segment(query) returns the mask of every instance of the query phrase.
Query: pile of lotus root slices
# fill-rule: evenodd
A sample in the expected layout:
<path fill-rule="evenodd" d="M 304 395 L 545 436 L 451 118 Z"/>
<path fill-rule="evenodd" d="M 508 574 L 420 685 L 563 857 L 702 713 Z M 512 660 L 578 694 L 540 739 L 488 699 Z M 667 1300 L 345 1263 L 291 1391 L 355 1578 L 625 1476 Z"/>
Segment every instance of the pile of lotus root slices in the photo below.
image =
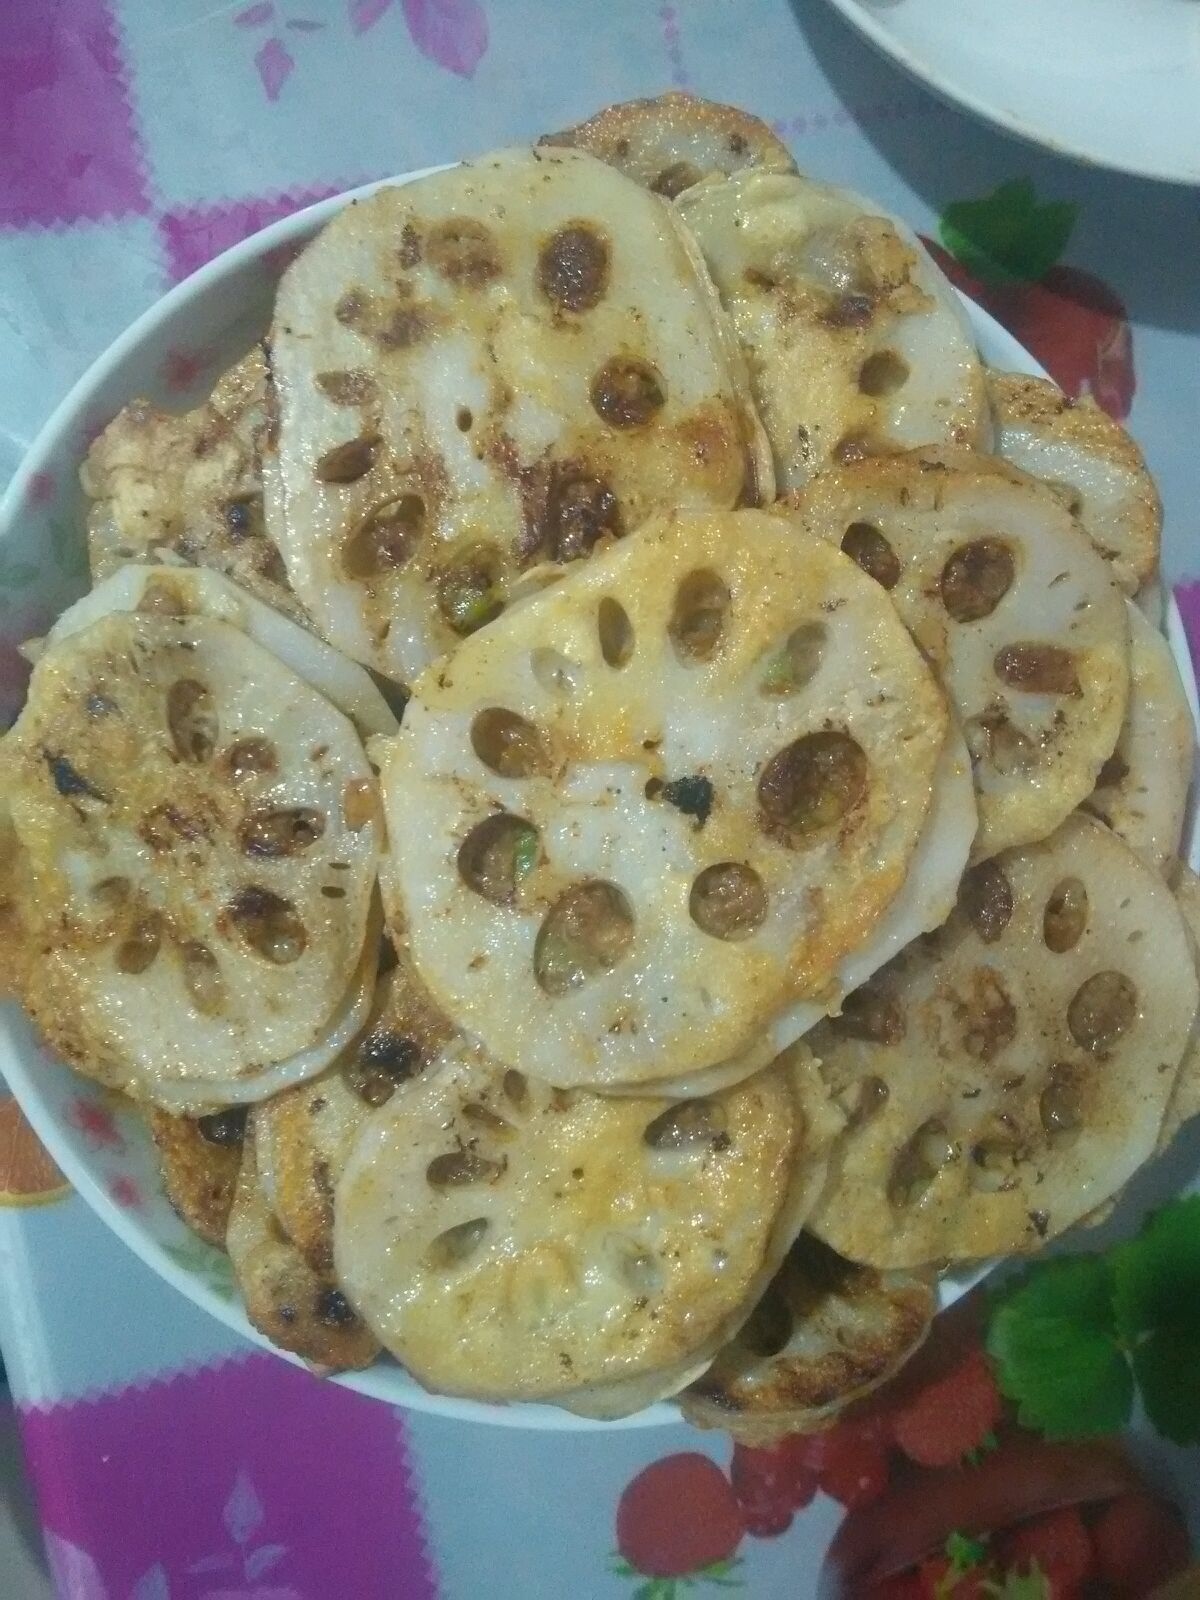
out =
<path fill-rule="evenodd" d="M 317 1368 L 344 1371 L 390 1355 L 427 1390 L 493 1402 L 540 1401 L 608 1419 L 675 1395 L 689 1417 L 753 1441 L 820 1425 L 899 1368 L 925 1337 L 945 1269 L 1031 1251 L 1099 1212 L 1200 1106 L 1194 1027 L 1200 889 L 1179 858 L 1195 741 L 1188 703 L 1161 628 L 1160 502 L 1135 444 L 1093 403 L 982 364 L 959 300 L 910 230 L 866 200 L 808 179 L 765 125 L 733 109 L 674 95 L 612 107 L 574 128 L 352 201 L 283 272 L 270 328 L 196 411 L 174 416 L 135 401 L 96 440 L 83 467 L 93 588 L 35 644 L 27 706 L 1 746 L 6 982 L 56 1053 L 145 1112 L 171 1203 L 200 1236 L 226 1250 L 253 1326 Z"/>

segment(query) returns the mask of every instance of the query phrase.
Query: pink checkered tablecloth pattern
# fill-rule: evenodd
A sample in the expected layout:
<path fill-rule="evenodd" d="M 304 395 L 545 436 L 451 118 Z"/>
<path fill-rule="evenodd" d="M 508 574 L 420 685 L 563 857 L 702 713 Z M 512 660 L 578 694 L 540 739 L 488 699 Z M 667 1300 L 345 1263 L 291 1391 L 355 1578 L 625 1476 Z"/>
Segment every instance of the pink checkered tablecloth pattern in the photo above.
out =
<path fill-rule="evenodd" d="M 0 487 L 71 382 L 144 308 L 216 253 L 299 206 L 369 179 L 529 138 L 614 100 L 678 86 L 745 105 L 771 121 L 814 175 L 873 194 L 938 242 L 947 207 L 971 200 L 1008 251 L 1007 281 L 982 285 L 960 264 L 958 278 L 1037 355 L 1070 394 L 1090 393 L 1131 427 L 1155 470 L 1166 505 L 1165 565 L 1194 638 L 1200 640 L 1197 433 L 1200 406 L 1200 196 L 1075 167 L 986 129 L 940 103 L 871 53 L 819 0 L 610 0 L 606 5 L 510 0 L 0 0 Z M 815 1595 L 823 1554 L 842 1512 L 824 1492 L 765 1521 L 739 1510 L 729 1443 L 679 1427 L 574 1435 L 495 1430 L 390 1410 L 252 1350 L 178 1297 L 124 1250 L 73 1194 L 39 1206 L 0 1210 L 0 1331 L 54 1577 L 70 1600 L 466 1600 L 485 1593 L 501 1600 L 663 1600 L 730 1587 L 763 1599 Z M 0 555 L 0 702 L 11 719 L 27 670 L 15 647 L 36 628 L 22 562 Z M 1138 1436 L 1144 1470 L 1198 1517 L 1200 1456 Z M 182 352 L 177 380 L 182 391 L 195 376 Z"/>

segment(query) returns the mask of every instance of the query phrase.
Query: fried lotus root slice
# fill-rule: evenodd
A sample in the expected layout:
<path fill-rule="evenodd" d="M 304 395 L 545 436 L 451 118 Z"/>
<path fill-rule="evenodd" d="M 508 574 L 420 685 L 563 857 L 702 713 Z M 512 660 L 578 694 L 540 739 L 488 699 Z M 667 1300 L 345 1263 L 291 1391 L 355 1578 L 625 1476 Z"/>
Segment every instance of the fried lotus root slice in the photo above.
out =
<path fill-rule="evenodd" d="M 996 452 L 1022 470 L 1056 489 L 1109 565 L 1122 589 L 1130 596 L 1156 576 L 1158 566 L 1162 516 L 1161 500 L 1141 453 L 1129 434 L 1088 396 L 1072 401 L 1048 380 L 1020 374 L 988 372 L 987 391 L 995 426 Z"/>
<path fill-rule="evenodd" d="M 979 865 L 965 878 L 958 908 L 944 929 L 907 951 L 862 990 L 837 1021 L 823 1024 L 809 1038 L 831 1089 L 851 1121 L 831 1161 L 830 1183 L 809 1227 L 847 1258 L 884 1268 L 1034 1250 L 1112 1197 L 1153 1151 L 1196 1011 L 1197 981 L 1187 929 L 1168 887 L 1129 848 L 1099 824 L 1077 815 L 1044 842 Z"/>
<path fill-rule="evenodd" d="M 5 743 L 7 796 L 28 872 L 27 937 L 33 948 L 20 997 L 49 1042 L 78 1070 L 135 1096 L 187 1111 L 192 1101 L 228 1103 L 237 1084 L 321 1045 L 345 1008 L 364 956 L 380 839 L 371 767 L 350 721 L 267 652 L 226 623 L 205 617 L 112 614 L 47 651 L 34 670 L 27 705 Z M 329 1063 L 316 1050 L 307 1063 L 314 1073 Z"/>
<path fill-rule="evenodd" d="M 380 878 L 391 923 L 405 928 L 417 969 L 438 1004 L 498 1059 L 566 1087 L 633 1085 L 698 1073 L 751 1048 L 771 1013 L 793 998 L 822 995 L 847 952 L 866 940 L 901 887 L 924 823 L 949 717 L 941 692 L 885 596 L 839 553 L 759 511 L 659 519 L 472 639 L 417 683 L 398 737 L 376 742 L 392 844 Z"/>
<path fill-rule="evenodd" d="M 1196 752 L 1196 731 L 1187 697 L 1170 646 L 1133 605 L 1129 607 L 1131 688 L 1126 716 L 1114 751 L 1101 768 L 1095 789 L 1083 808 L 1114 830 L 1130 847 L 1158 871 L 1169 875 L 1179 851 Z"/>
<path fill-rule="evenodd" d="M 904 884 L 868 941 L 845 957 L 839 969 L 835 989 L 821 1001 L 803 1001 L 786 1009 L 769 1025 L 768 1038 L 780 1049 L 808 1032 L 822 1018 L 841 1008 L 844 997 L 856 990 L 912 941 L 944 924 L 956 903 L 958 887 L 968 862 L 978 823 L 970 759 L 960 730 L 952 724 L 935 771 L 930 809 Z"/>
<path fill-rule="evenodd" d="M 224 1250 L 226 1232 L 241 1164 L 246 1111 L 241 1107 L 225 1109 L 198 1119 L 150 1109 L 147 1119 L 159 1164 L 160 1174 L 168 1200 L 183 1222 L 208 1244 Z"/>
<path fill-rule="evenodd" d="M 381 1352 L 378 1343 L 353 1309 L 337 1282 L 327 1273 L 314 1272 L 283 1233 L 272 1212 L 260 1180 L 252 1124 L 248 1131 L 225 1243 L 249 1321 L 274 1344 L 324 1371 L 358 1370 L 371 1365 Z"/>
<path fill-rule="evenodd" d="M 81 473 L 84 490 L 91 503 L 88 515 L 89 556 L 93 581 L 98 584 L 127 563 L 152 560 L 163 552 L 223 573 L 278 610 L 304 621 L 304 613 L 288 582 L 280 554 L 266 530 L 263 511 L 262 454 L 274 407 L 264 349 L 258 345 L 219 379 L 207 401 L 183 415 L 161 411 L 142 398 L 125 407 L 92 445 Z"/>
<path fill-rule="evenodd" d="M 830 1424 L 846 1407 L 885 1383 L 923 1343 L 937 1308 L 936 1275 L 930 1267 L 881 1271 L 847 1262 L 810 1235 L 802 1233 L 748 1321 L 701 1378 L 680 1397 L 683 1415 L 696 1426 L 720 1428 L 742 1443 L 754 1446 L 770 1443 L 789 1433 L 813 1431 Z"/>
<path fill-rule="evenodd" d="M 333 1265 L 333 1189 L 365 1120 L 403 1084 L 424 1070 L 451 1038 L 454 1030 L 429 999 L 403 955 L 399 965 L 380 978 L 367 1027 L 330 1071 L 262 1102 L 255 1116 L 257 1156 L 262 1180 L 276 1218 L 289 1238 L 314 1270 L 330 1272 Z"/>
<path fill-rule="evenodd" d="M 573 146 L 613 166 L 634 181 L 669 200 L 706 177 L 716 174 L 726 176 L 750 168 L 793 174 L 796 165 L 788 149 L 763 121 L 737 108 L 674 91 L 652 98 L 612 104 L 579 124 L 539 140 L 540 148 Z"/>
<path fill-rule="evenodd" d="M 1194 1027 L 1178 1071 L 1168 1104 L 1158 1143 L 1159 1151 L 1165 1150 L 1184 1126 L 1200 1113 L 1200 1040 Z M 1174 893 L 1192 942 L 1193 957 L 1200 963 L 1200 880 L 1187 864 L 1180 864 Z"/>
<path fill-rule="evenodd" d="M 670 1384 L 682 1388 L 750 1308 L 787 1198 L 802 1128 L 787 1069 L 775 1069 L 710 1100 L 621 1099 L 557 1090 L 458 1045 L 421 1076 L 402 1086 L 365 1124 L 334 1194 L 336 1272 L 350 1299 L 386 1348 L 426 1387 L 491 1400 L 558 1400 L 582 1388 L 671 1372 Z"/>
<path fill-rule="evenodd" d="M 827 187 L 800 176 L 750 172 L 690 189 L 677 202 L 681 216 L 695 236 L 748 358 L 755 398 L 770 440 L 779 489 L 797 489 L 824 465 L 925 445 L 987 446 L 990 436 L 982 369 L 964 314 L 951 288 L 909 228 L 849 191 Z"/>
<path fill-rule="evenodd" d="M 753 410 L 738 348 L 693 244 L 668 207 L 611 168 L 578 151 L 507 151 L 373 196 L 340 212 L 288 271 L 280 285 L 271 345 L 280 416 L 277 454 L 268 463 L 267 515 L 294 584 L 324 636 L 353 657 L 404 683 L 506 607 L 526 569 L 542 561 L 572 562 L 671 507 L 721 508 L 772 497 L 770 453 Z"/>
<path fill-rule="evenodd" d="M 1123 597 L 1106 566 L 1053 492 L 1016 472 L 961 455 L 952 460 L 917 452 L 824 473 L 799 500 L 807 530 L 839 543 L 888 593 L 922 651 L 939 675 L 962 724 L 973 761 L 979 813 L 975 859 L 1046 837 L 1089 795 L 1120 734 L 1129 688 L 1129 623 Z"/>
<path fill-rule="evenodd" d="M 130 612 L 172 616 L 200 615 L 226 622 L 254 640 L 350 718 L 362 737 L 395 731 L 399 723 L 368 672 L 291 619 L 279 613 L 218 572 L 170 565 L 129 565 L 119 569 L 61 615 L 46 636 L 45 645 L 51 647 L 108 614 Z"/>

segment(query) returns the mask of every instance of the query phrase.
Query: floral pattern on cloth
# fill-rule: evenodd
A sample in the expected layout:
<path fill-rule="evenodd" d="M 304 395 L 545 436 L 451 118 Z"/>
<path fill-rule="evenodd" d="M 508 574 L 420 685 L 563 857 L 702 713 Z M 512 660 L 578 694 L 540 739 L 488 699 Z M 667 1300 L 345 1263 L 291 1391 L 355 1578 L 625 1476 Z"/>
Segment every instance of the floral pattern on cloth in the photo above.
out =
<path fill-rule="evenodd" d="M 38 1491 L 54 1577 L 65 1600 L 316 1600 L 393 1595 L 399 1600 L 433 1600 L 436 1590 L 411 1481 L 402 1425 L 392 1409 L 312 1376 L 272 1356 L 256 1354 L 93 1399 L 25 1411 L 21 1417 L 22 1438 Z M 343 1516 L 354 1507 L 355 1538 L 333 1537 L 331 1520 Z"/>

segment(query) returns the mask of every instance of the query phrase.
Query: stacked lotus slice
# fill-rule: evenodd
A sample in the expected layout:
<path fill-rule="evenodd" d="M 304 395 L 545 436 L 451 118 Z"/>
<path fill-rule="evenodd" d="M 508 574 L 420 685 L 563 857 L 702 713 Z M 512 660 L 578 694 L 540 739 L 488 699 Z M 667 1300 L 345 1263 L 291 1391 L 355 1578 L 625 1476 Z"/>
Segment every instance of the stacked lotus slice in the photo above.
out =
<path fill-rule="evenodd" d="M 203 1237 L 227 1248 L 254 1325 L 322 1369 L 364 1366 L 386 1350 L 428 1389 L 492 1401 L 539 1400 L 610 1418 L 683 1391 L 687 1415 L 754 1440 L 824 1424 L 900 1365 L 925 1337 L 944 1268 L 1030 1250 L 1101 1209 L 1200 1105 L 1195 1059 L 1197 885 L 1178 861 L 1195 734 L 1159 619 L 1157 498 L 1137 450 L 1115 422 L 1040 381 L 984 371 L 956 299 L 913 234 L 864 200 L 803 178 L 768 129 L 736 110 L 671 96 L 612 108 L 576 129 L 351 203 L 284 273 L 269 334 L 187 417 L 131 405 L 95 444 L 85 470 L 95 587 L 39 641 L 27 708 L 2 746 L 9 984 L 65 1060 L 146 1108 L 172 1203 Z"/>

